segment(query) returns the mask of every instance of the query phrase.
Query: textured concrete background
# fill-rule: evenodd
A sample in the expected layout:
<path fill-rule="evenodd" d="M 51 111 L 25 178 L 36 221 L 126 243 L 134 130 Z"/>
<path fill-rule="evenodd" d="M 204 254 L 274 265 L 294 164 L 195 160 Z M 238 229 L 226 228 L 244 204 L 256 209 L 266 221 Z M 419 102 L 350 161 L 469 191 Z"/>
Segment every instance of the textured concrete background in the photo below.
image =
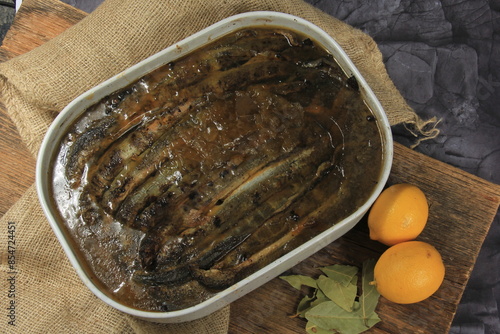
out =
<path fill-rule="evenodd" d="M 0 1 L 0 41 L 4 39 L 3 38 L 5 34 L 9 28 L 15 15 L 15 4 L 14 0 L 3 0 L 5 1 Z"/>
<path fill-rule="evenodd" d="M 367 33 L 376 40 L 383 54 L 389 74 L 411 106 L 424 118 L 435 116 L 442 119 L 439 127 L 442 133 L 435 139 L 423 142 L 416 150 L 500 185 L 500 0 L 474 0 L 464 1 L 442 0 L 374 0 L 370 1 L 352 0 L 307 0 L 311 4 Z M 450 333 L 461 334 L 500 333 L 499 307 L 500 300 L 500 214 L 497 214 L 464 294 Z M 93 11 L 102 0 L 63 0 L 67 3 L 88 12 Z M 0 5 L 0 33 L 4 31 L 13 15 L 13 10 Z M 415 139 L 402 127 L 395 127 L 395 140 L 407 145 Z"/>

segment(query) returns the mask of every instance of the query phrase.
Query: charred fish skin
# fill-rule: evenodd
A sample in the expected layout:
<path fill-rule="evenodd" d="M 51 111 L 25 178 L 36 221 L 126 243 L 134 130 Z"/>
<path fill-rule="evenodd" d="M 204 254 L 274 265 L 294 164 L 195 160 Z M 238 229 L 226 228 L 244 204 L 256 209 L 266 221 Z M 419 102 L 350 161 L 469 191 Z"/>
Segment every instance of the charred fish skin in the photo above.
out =
<path fill-rule="evenodd" d="M 298 153 L 293 152 L 289 156 L 266 167 L 246 182 L 242 184 L 226 197 L 220 198 L 221 204 L 204 208 L 205 213 L 200 213 L 201 219 L 208 222 L 202 226 L 184 231 L 179 239 L 171 245 L 175 247 L 175 253 L 166 256 L 174 260 L 178 255 L 179 249 L 183 249 L 182 256 L 173 268 L 166 268 L 162 265 L 160 270 L 151 273 L 151 280 L 158 281 L 167 277 L 176 276 L 168 273 L 178 271 L 180 266 L 208 268 L 245 240 L 268 219 L 289 207 L 297 197 L 305 195 L 309 189 L 315 182 L 318 176 L 317 170 L 326 161 L 333 156 L 333 148 L 328 137 L 324 135 L 317 145 L 298 150 Z M 172 282 L 163 282 L 167 284 Z"/>
<path fill-rule="evenodd" d="M 113 142 L 132 129 L 140 122 L 141 116 L 137 117 L 139 112 L 141 115 L 144 111 L 139 109 L 134 97 L 145 92 L 141 87 L 141 81 L 130 85 L 122 90 L 104 98 L 97 104 L 88 109 L 89 118 L 94 120 L 83 129 L 75 129 L 68 152 L 68 162 L 66 166 L 66 173 L 68 177 L 73 183 L 73 188 L 78 187 L 82 178 L 87 178 L 83 174 L 86 168 L 85 163 L 94 162 Z M 129 107 L 123 108 L 125 104 Z"/>
<path fill-rule="evenodd" d="M 211 289 L 215 289 L 222 290 L 227 288 L 280 257 L 287 252 L 301 244 L 301 242 L 295 242 L 303 231 L 311 230 L 317 223 L 318 218 L 313 213 L 296 221 L 296 223 L 285 227 L 276 235 L 278 239 L 264 245 L 257 244 L 254 250 L 246 254 L 242 252 L 238 253 L 238 258 L 234 261 L 233 265 L 229 265 L 228 262 L 224 262 L 224 257 L 217 263 L 213 266 L 208 268 L 194 267 L 193 266 L 191 276 L 201 284 Z M 248 247 L 250 251 L 253 247 Z"/>
<path fill-rule="evenodd" d="M 90 127 L 89 131 L 85 132 L 76 139 L 68 153 L 66 168 L 66 173 L 69 179 L 74 180 L 74 182 L 78 182 L 85 168 L 87 161 L 91 158 L 93 153 L 97 151 L 99 141 L 108 136 L 111 128 L 116 125 L 116 120 L 111 117 L 106 117 Z"/>
<path fill-rule="evenodd" d="M 215 46 L 209 49 L 195 57 L 191 57 L 168 63 L 160 70 L 161 80 L 153 80 L 159 82 L 153 87 L 166 86 L 177 88 L 177 89 L 195 84 L 214 72 L 219 71 L 225 71 L 243 65 L 257 55 L 271 51 L 278 53 L 286 49 L 289 45 L 287 39 L 280 35 L 270 33 L 268 34 L 256 34 L 254 30 L 244 30 L 228 38 L 224 44 Z"/>
<path fill-rule="evenodd" d="M 214 92 L 221 95 L 228 89 L 232 89 L 245 84 L 248 81 L 260 81 L 273 78 L 281 74 L 290 73 L 291 68 L 279 68 L 287 65 L 284 61 L 280 64 L 273 62 L 258 64 L 249 64 L 249 69 L 238 69 L 242 66 L 231 66 L 223 64 L 235 59 L 238 65 L 244 65 L 257 55 L 270 51 L 280 55 L 277 59 L 281 57 L 281 52 L 288 49 L 291 44 L 299 45 L 298 39 L 292 34 L 261 33 L 257 34 L 251 30 L 247 30 L 236 36 L 232 45 L 210 51 L 206 54 L 199 53 L 203 56 L 189 62 L 182 67 L 182 63 L 176 65 L 166 64 L 160 72 L 166 79 L 158 79 L 153 77 L 153 82 L 144 84 L 144 80 L 110 96 L 105 98 L 103 103 L 107 113 L 119 114 L 113 110 L 118 109 L 127 116 L 120 119 L 129 119 L 142 110 L 137 110 L 137 106 L 144 106 L 147 99 L 152 95 L 155 97 L 148 102 L 152 105 L 146 104 L 151 109 L 157 108 L 171 99 L 174 95 L 159 96 L 155 91 L 166 91 L 161 89 L 163 85 L 173 86 L 177 89 L 186 89 L 189 94 L 193 93 L 192 85 L 201 86 L 195 90 L 199 96 L 206 92 Z M 78 164 L 78 152 L 88 151 L 87 157 L 90 153 L 97 154 L 101 147 L 95 147 L 89 151 L 90 141 L 95 142 L 104 137 L 103 129 L 99 125 L 74 144 L 68 167 L 69 175 L 81 173 L 83 167 L 75 168 Z M 213 80 L 200 84 L 209 73 L 225 72 L 235 68 L 234 73 L 224 74 L 217 80 Z M 112 131 L 122 131 L 128 126 L 125 124 L 116 124 L 121 129 L 111 128 L 105 133 L 109 135 Z M 175 66 L 184 68 L 195 73 L 190 75 L 183 70 L 173 71 Z M 151 95 L 139 93 L 144 91 L 143 85 L 151 88 Z M 219 65 L 218 66 L 206 65 L 208 61 Z M 305 43 L 304 49 L 310 49 L 309 43 Z M 181 97 L 188 94 L 180 92 L 176 94 Z M 156 79 L 160 83 L 154 83 Z M 89 140 L 94 136 L 95 140 Z"/>
<path fill-rule="evenodd" d="M 335 164 L 330 164 L 328 168 L 322 168 L 317 172 L 320 177 L 337 191 L 326 195 L 318 182 L 312 187 L 315 191 L 297 199 L 293 204 L 269 219 L 249 236 L 244 243 L 239 245 L 213 263 L 208 267 L 193 267 L 192 276 L 202 284 L 213 289 L 223 289 L 227 288 L 248 275 L 275 260 L 299 244 L 293 244 L 299 235 L 309 233 L 318 223 L 335 217 L 342 218 L 342 214 L 332 211 L 331 207 L 338 211 L 334 205 L 340 201 L 341 193 L 340 179 L 334 175 Z M 337 151 L 336 157 L 341 158 Z"/>
<path fill-rule="evenodd" d="M 199 84 L 201 88 L 199 95 L 207 91 L 214 91 L 221 94 L 229 88 L 231 88 L 235 85 L 250 84 L 254 81 L 259 81 L 271 78 L 275 75 L 282 75 L 289 71 L 279 70 L 276 66 L 283 66 L 283 64 L 275 64 L 275 62 L 265 62 L 261 64 L 258 62 L 249 65 L 250 68 L 246 69 L 244 67 L 235 71 L 230 71 L 217 80 L 210 80 L 206 83 Z M 98 178 L 104 173 L 97 173 L 97 180 L 93 181 L 97 183 L 97 189 L 106 189 L 108 195 L 104 195 L 103 201 L 109 204 L 108 211 L 113 212 L 119 205 L 109 198 L 110 194 L 114 194 L 116 199 L 123 198 L 128 192 L 126 189 L 136 184 L 125 177 L 122 181 L 118 181 L 121 188 L 114 190 L 108 188 L 114 188 L 106 182 L 112 175 L 116 175 L 116 171 L 110 173 L 110 168 L 104 169 L 109 174 L 100 179 Z M 115 151 L 109 160 L 108 158 L 108 163 L 100 164 L 102 166 L 110 166 L 116 170 L 120 164 L 119 162 L 124 162 L 133 154 L 121 154 Z M 272 45 L 279 51 L 284 47 L 283 43 L 276 43 L 275 41 Z M 247 81 L 248 76 L 254 78 Z M 122 101 L 124 97 L 120 97 L 118 101 Z M 285 40 L 281 36 L 280 40 Z M 96 197 L 100 197 L 104 194 L 102 194 Z M 252 51 L 257 48 L 253 47 Z M 275 35 L 274 39 L 277 39 Z M 130 222 L 130 218 L 127 220 Z"/>
<path fill-rule="evenodd" d="M 184 123 L 179 124 L 171 130 L 164 134 L 145 152 L 143 157 L 139 157 L 140 162 L 133 162 L 127 173 L 123 174 L 119 179 L 115 179 L 103 197 L 104 204 L 110 212 L 114 212 L 118 207 L 121 202 L 140 181 L 150 175 L 158 164 L 165 162 L 168 158 L 169 150 L 164 147 L 173 143 L 172 135 L 177 136 L 182 127 L 187 127 L 195 125 L 195 119 L 189 119 Z M 241 67 L 234 71 L 227 71 L 219 77 L 207 79 L 195 88 L 190 89 L 191 93 L 197 96 L 202 96 L 208 92 L 223 95 L 228 89 L 241 88 L 249 85 L 253 83 L 286 75 L 288 64 L 279 62 L 264 62 Z M 202 111 L 196 110 L 191 110 L 191 113 L 199 113 Z M 131 175 L 132 171 L 138 177 Z"/>
<path fill-rule="evenodd" d="M 151 100 L 145 105 L 151 109 L 156 109 L 160 106 L 172 101 L 168 101 L 174 97 L 167 94 L 167 97 L 158 98 L 158 96 L 152 99 L 149 94 L 137 94 L 143 89 L 138 89 L 141 83 L 132 85 L 132 86 L 120 92 L 114 94 L 110 97 L 106 97 L 102 103 L 106 113 L 118 114 L 115 109 L 123 110 L 125 115 L 117 119 L 111 116 L 97 122 L 76 139 L 68 155 L 68 162 L 66 171 L 70 179 L 76 179 L 82 175 L 84 169 L 83 162 L 93 155 L 99 156 L 101 151 L 107 147 L 102 145 L 103 139 L 107 137 L 110 139 L 104 142 L 112 143 L 116 137 L 116 133 L 127 131 L 131 127 L 137 124 L 139 119 L 135 120 L 132 117 L 138 113 L 142 113 L 148 110 L 137 110 L 137 106 L 144 108 L 145 103 L 144 99 Z M 175 83 L 176 88 L 181 89 L 199 81 L 198 77 L 190 81 L 186 81 L 186 76 L 181 76 L 182 80 L 180 78 L 174 79 L 170 78 L 167 82 L 171 84 Z M 221 57 L 228 57 L 232 59 L 233 54 L 217 50 Z M 242 64 L 248 61 L 251 57 L 248 50 L 246 55 L 240 60 Z M 205 92 L 211 89 L 210 85 L 205 85 Z M 214 62 L 223 63 L 222 59 L 216 60 Z M 125 120 L 132 119 L 131 123 L 127 124 Z M 229 76 L 226 80 L 233 78 L 234 81 L 235 76 Z M 196 68 L 194 72 L 199 73 L 200 69 Z M 161 89 L 161 86 L 156 85 L 155 89 Z M 186 94 L 181 93 L 178 96 L 184 97 Z M 227 69 L 232 67 L 226 64 Z M 226 69 L 220 67 L 216 69 Z M 217 91 L 221 92 L 221 88 Z M 180 102 L 178 97 L 176 100 Z"/>
<path fill-rule="evenodd" d="M 356 80 L 346 76 L 333 57 L 318 44 L 296 32 L 276 27 L 240 30 L 204 47 L 200 51 L 168 63 L 91 107 L 69 133 L 61 155 L 69 189 L 75 192 L 77 234 L 85 238 L 79 243 L 93 245 L 84 255 L 97 276 L 116 298 L 123 298 L 134 307 L 158 311 L 171 311 L 191 306 L 234 284 L 310 239 L 347 215 L 364 199 L 349 188 L 363 189 L 379 161 L 374 154 L 381 146 L 375 121 L 367 131 L 356 123 L 366 122 L 370 112 L 364 104 Z M 98 273 L 106 266 L 103 261 L 120 274 Z M 107 249 L 124 253 L 107 255 Z M 121 282 L 114 281 L 113 277 L 129 278 Z"/>
<path fill-rule="evenodd" d="M 249 151 L 239 150 L 241 154 L 241 161 L 234 164 L 225 165 L 230 168 L 227 174 L 228 169 L 213 168 L 212 172 L 206 173 L 203 178 L 198 179 L 196 193 L 191 192 L 194 196 L 188 200 L 187 194 L 179 201 L 174 199 L 175 193 L 168 189 L 157 201 L 143 211 L 137 218 L 142 218 L 145 213 L 147 221 L 156 220 L 153 216 L 160 217 L 166 217 L 161 213 L 164 207 L 172 208 L 166 213 L 171 220 L 185 221 L 181 224 L 186 229 L 191 226 L 195 229 L 200 223 L 209 221 L 208 217 L 192 209 L 188 212 L 177 209 L 177 215 L 171 211 L 176 207 L 181 208 L 185 200 L 191 206 L 202 208 L 207 211 L 216 207 L 228 206 L 226 199 L 233 191 L 252 176 L 287 150 L 291 150 L 300 140 L 300 130 L 287 136 L 287 140 L 295 139 L 291 143 L 279 142 L 266 143 L 266 138 L 255 138 L 259 151 L 255 150 L 249 145 Z M 283 110 L 285 117 L 291 117 L 296 124 L 301 124 L 303 116 L 302 111 L 292 113 L 288 110 Z M 286 109 L 286 104 L 279 98 L 276 103 Z M 214 161 L 226 161 L 223 154 Z M 268 95 L 262 94 L 260 98 L 267 99 Z M 248 203 L 257 200 L 253 197 L 249 199 Z M 163 255 L 164 261 L 168 261 L 168 256 Z M 179 229 L 178 233 L 188 233 Z M 271 106 L 275 112 L 279 109 Z M 243 139 L 241 145 L 247 145 Z M 168 206 L 168 202 L 173 203 L 173 205 Z M 177 260 L 177 254 L 172 258 Z M 293 126 L 288 128 L 293 130 Z"/>
<path fill-rule="evenodd" d="M 297 227 L 303 224 L 303 219 L 311 216 L 321 203 L 335 204 L 335 202 L 339 200 L 338 191 L 341 187 L 341 179 L 335 175 L 337 166 L 341 164 L 343 146 L 338 146 L 335 150 L 333 159 L 322 164 L 317 169 L 315 182 L 309 187 L 310 191 L 301 196 L 299 196 L 283 210 L 272 216 L 256 229 L 252 233 L 245 242 L 232 250 L 225 256 L 220 258 L 211 268 L 220 270 L 235 267 L 249 258 L 255 253 L 263 249 L 271 243 L 275 242 L 291 231 L 295 231 L 298 234 L 301 230 Z M 322 183 L 327 183 L 333 190 L 326 193 L 321 186 Z M 317 218 L 312 218 L 311 222 L 317 221 Z M 312 226 L 308 222 L 305 226 Z M 337 189 L 336 193 L 333 189 Z"/>
<path fill-rule="evenodd" d="M 263 142 L 258 138 L 251 139 L 250 136 L 258 131 L 257 124 L 244 125 L 250 129 L 245 131 L 225 131 L 225 135 L 219 135 L 213 138 L 213 145 L 228 145 L 233 143 L 231 149 L 222 149 L 221 153 L 207 159 L 203 163 L 204 173 L 193 173 L 188 170 L 199 170 L 195 166 L 188 169 L 187 173 L 183 172 L 182 181 L 176 179 L 175 175 L 166 170 L 178 171 L 178 168 L 170 168 L 168 163 L 162 165 L 156 176 L 150 177 L 134 190 L 124 200 L 118 210 L 117 217 L 122 221 L 126 221 L 132 224 L 131 226 L 144 226 L 144 220 L 151 221 L 163 218 L 161 212 L 169 207 L 182 205 L 189 197 L 201 199 L 215 196 L 214 192 L 218 187 L 225 188 L 227 183 L 236 177 L 244 177 L 246 168 L 254 168 L 261 160 L 266 161 L 280 153 L 283 149 L 283 142 L 278 148 L 279 141 L 270 145 Z M 282 118 L 293 118 L 300 122 L 303 111 L 290 111 L 298 107 L 286 103 L 281 99 L 277 99 L 275 103 L 281 107 L 274 109 L 273 114 Z M 229 124 L 234 123 L 237 128 L 242 121 L 228 120 L 212 117 L 204 121 L 202 116 L 197 122 L 207 122 L 211 120 L 219 124 Z M 251 145 L 259 145 L 261 149 L 258 155 L 254 153 L 251 158 L 247 150 L 240 148 L 245 145 L 250 145 L 250 140 L 256 141 Z M 250 95 L 260 95 L 257 99 L 269 99 L 268 95 L 256 87 L 254 93 L 250 92 Z M 203 134 L 193 133 L 192 137 L 198 137 L 203 141 L 202 147 L 211 142 L 202 138 Z M 234 160 L 234 150 L 240 151 L 238 159 Z M 204 186 L 214 182 L 218 185 L 209 187 Z M 248 113 L 245 117 L 254 117 L 257 115 Z M 282 131 L 293 131 L 293 126 Z M 297 136 L 290 133 L 289 140 Z M 198 146 L 193 138 L 191 145 Z M 179 156 L 176 151 L 172 151 L 173 156 Z M 143 209 L 148 203 L 152 203 L 150 207 Z M 227 172 L 226 178 L 220 177 Z M 263 149 L 268 145 L 270 149 Z M 195 183 L 197 188 L 192 189 Z M 219 163 L 221 168 L 216 168 Z M 223 106 L 227 108 L 227 102 Z M 187 147 L 182 149 L 187 151 Z"/>

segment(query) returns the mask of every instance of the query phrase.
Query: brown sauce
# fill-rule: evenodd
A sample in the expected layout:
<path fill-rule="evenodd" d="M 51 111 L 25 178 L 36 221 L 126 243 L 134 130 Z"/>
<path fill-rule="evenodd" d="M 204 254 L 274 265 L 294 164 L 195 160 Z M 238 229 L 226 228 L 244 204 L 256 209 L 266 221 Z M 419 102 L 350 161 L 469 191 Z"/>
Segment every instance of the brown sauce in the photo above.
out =
<path fill-rule="evenodd" d="M 95 277 L 96 282 L 114 299 L 128 306 L 147 311 L 167 311 L 185 308 L 197 304 L 254 272 L 332 226 L 355 211 L 370 195 L 381 172 L 382 146 L 377 121 L 365 104 L 354 78 L 347 78 L 330 54 L 318 44 L 296 32 L 278 28 L 256 28 L 237 31 L 156 70 L 125 88 L 105 98 L 87 110 L 68 131 L 54 160 L 53 187 L 54 200 L 81 257 Z"/>

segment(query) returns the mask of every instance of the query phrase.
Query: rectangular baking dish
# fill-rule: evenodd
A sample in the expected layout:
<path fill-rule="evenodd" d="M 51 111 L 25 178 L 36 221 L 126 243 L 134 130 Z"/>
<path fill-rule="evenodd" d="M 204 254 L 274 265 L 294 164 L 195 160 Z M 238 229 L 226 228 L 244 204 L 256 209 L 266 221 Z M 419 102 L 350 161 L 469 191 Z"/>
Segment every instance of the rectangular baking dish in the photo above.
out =
<path fill-rule="evenodd" d="M 325 32 L 306 20 L 287 14 L 275 12 L 250 12 L 227 18 L 179 42 L 133 66 L 91 89 L 74 100 L 61 112 L 50 127 L 42 144 L 36 166 L 36 182 L 39 199 L 44 212 L 49 222 L 71 263 L 86 286 L 103 301 L 122 312 L 150 321 L 167 323 L 191 321 L 208 315 L 264 284 L 308 257 L 343 235 L 359 222 L 382 190 L 388 178 L 392 163 L 393 148 L 390 127 L 383 108 L 366 82 L 342 48 Z M 366 103 L 373 112 L 379 123 L 383 146 L 383 166 L 377 185 L 370 197 L 357 211 L 327 230 L 258 271 L 209 299 L 189 308 L 170 312 L 151 312 L 134 309 L 117 302 L 101 291 L 84 265 L 77 256 L 63 222 L 58 219 L 57 209 L 51 199 L 50 189 L 51 175 L 51 160 L 65 131 L 87 108 L 106 96 L 130 84 L 151 71 L 231 32 L 246 27 L 267 25 L 283 27 L 302 32 L 329 50 L 349 77 L 355 76 Z"/>

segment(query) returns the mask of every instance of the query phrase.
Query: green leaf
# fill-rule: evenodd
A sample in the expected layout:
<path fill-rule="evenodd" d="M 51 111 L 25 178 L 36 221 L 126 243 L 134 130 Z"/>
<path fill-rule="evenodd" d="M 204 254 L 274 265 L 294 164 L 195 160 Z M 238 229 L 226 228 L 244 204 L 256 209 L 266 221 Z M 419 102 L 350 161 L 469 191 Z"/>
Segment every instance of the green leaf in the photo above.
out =
<path fill-rule="evenodd" d="M 315 301 L 311 304 L 314 306 L 319 303 L 325 301 L 330 300 L 320 289 L 316 289 L 314 295 L 316 297 L 316 301 Z"/>
<path fill-rule="evenodd" d="M 344 285 L 328 277 L 321 275 L 317 281 L 318 288 L 331 300 L 346 311 L 352 311 L 357 292 L 357 288 L 356 284 L 352 284 Z"/>
<path fill-rule="evenodd" d="M 314 302 L 317 300 L 316 297 L 312 296 L 313 297 L 306 296 L 302 298 L 297 307 L 297 311 L 296 315 L 303 318 L 305 313 L 306 312 L 314 306 L 313 303 Z"/>
<path fill-rule="evenodd" d="M 337 333 L 336 331 L 332 330 L 328 330 L 320 327 L 311 321 L 308 321 L 305 328 L 307 333 L 312 334 L 328 334 Z"/>
<path fill-rule="evenodd" d="M 300 290 L 302 285 L 308 286 L 313 288 L 317 288 L 316 280 L 311 277 L 302 275 L 291 275 L 287 276 L 280 276 L 280 278 L 286 281 L 293 287 L 298 290 Z"/>
<path fill-rule="evenodd" d="M 367 330 L 368 328 L 356 312 L 349 312 L 340 307 L 334 301 L 327 301 L 322 303 L 321 303 L 306 312 L 305 316 L 308 321 L 324 329 L 337 331 L 343 334 L 357 334 Z"/>
<path fill-rule="evenodd" d="M 367 260 L 363 263 L 362 276 L 362 293 L 359 299 L 359 310 L 356 311 L 360 314 L 360 317 L 364 320 L 366 325 L 371 327 L 375 324 L 380 320 L 375 313 L 376 306 L 377 306 L 380 294 L 378 292 L 375 285 L 369 284 L 374 281 L 374 267 L 376 262 L 373 258 L 369 260 Z M 378 321 L 374 322 L 376 318 Z"/>
<path fill-rule="evenodd" d="M 358 274 L 358 268 L 353 266 L 336 264 L 334 265 L 321 268 L 319 269 L 330 278 L 344 285 L 348 285 L 351 281 L 354 276 Z"/>
<path fill-rule="evenodd" d="M 357 286 L 358 281 L 358 277 L 356 276 L 354 276 L 351 281 L 350 284 L 356 286 Z"/>
<path fill-rule="evenodd" d="M 363 263 L 361 282 L 361 295 L 358 302 L 356 296 L 358 288 L 358 269 L 352 266 L 334 265 L 320 269 L 328 276 L 322 275 L 317 279 L 301 275 L 281 276 L 285 280 L 295 288 L 300 290 L 303 285 L 314 288 L 312 296 L 305 296 L 298 305 L 296 315 L 307 319 L 306 333 L 323 334 L 341 333 L 346 334 L 357 334 L 365 331 L 381 321 L 375 311 L 380 296 L 375 286 L 370 284 L 374 279 L 374 272 L 375 260 L 368 260 Z"/>
<path fill-rule="evenodd" d="M 369 328 L 373 327 L 375 325 L 381 321 L 381 320 L 375 312 L 374 312 L 366 318 L 364 320 L 364 324 Z"/>
<path fill-rule="evenodd" d="M 305 313 L 310 309 L 319 304 L 325 301 L 329 301 L 330 299 L 324 295 L 324 294 L 320 289 L 316 289 L 314 290 L 314 294 L 312 297 L 306 296 L 300 301 L 298 306 L 297 308 L 297 312 L 296 316 L 303 318 L 305 317 Z"/>

